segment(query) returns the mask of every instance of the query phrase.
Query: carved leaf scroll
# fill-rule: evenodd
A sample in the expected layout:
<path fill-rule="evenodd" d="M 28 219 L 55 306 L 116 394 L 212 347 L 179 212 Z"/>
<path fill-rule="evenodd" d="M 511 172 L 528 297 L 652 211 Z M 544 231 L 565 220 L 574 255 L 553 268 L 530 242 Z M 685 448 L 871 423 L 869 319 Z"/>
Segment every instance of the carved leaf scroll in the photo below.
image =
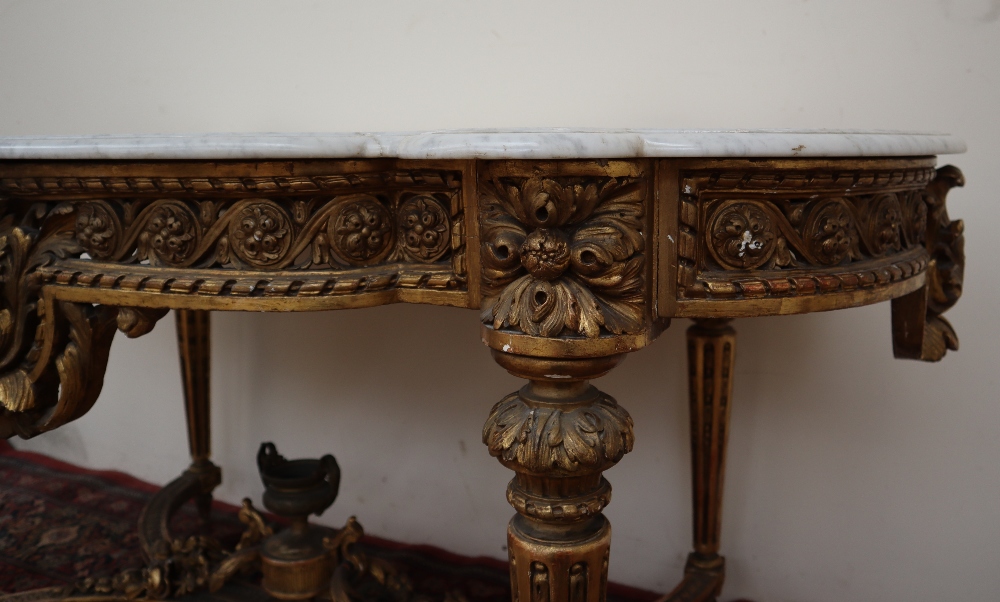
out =
<path fill-rule="evenodd" d="M 595 338 L 603 332 L 621 334 L 638 332 L 643 327 L 644 255 L 642 224 L 646 184 L 639 178 L 530 178 L 496 178 L 482 187 L 482 264 L 485 296 L 481 320 L 496 329 L 510 328 L 534 336 L 552 337 L 569 334 Z"/>
<path fill-rule="evenodd" d="M 75 214 L 73 233 L 78 245 L 95 260 L 185 268 L 220 268 L 266 270 L 346 269 L 371 266 L 388 261 L 429 264 L 447 260 L 452 247 L 451 233 L 456 217 L 451 212 L 453 192 L 415 193 L 408 191 L 388 191 L 384 194 L 364 193 L 296 199 L 249 198 L 239 199 L 103 199 L 64 205 Z"/>
<path fill-rule="evenodd" d="M 108 248 L 105 243 L 114 238 L 103 235 L 110 221 L 103 205 L 90 202 L 75 214 L 69 205 L 36 205 L 24 211 L 10 210 L 0 222 L 0 372 L 0 438 L 17 434 L 25 438 L 55 428 L 81 416 L 90 409 L 100 393 L 112 338 L 117 326 L 133 337 L 146 333 L 166 311 L 109 307 L 62 301 L 50 301 L 40 297 L 41 283 L 38 271 L 56 261 L 79 255 L 87 248 L 99 253 Z"/>
<path fill-rule="evenodd" d="M 957 350 L 959 345 L 958 337 L 950 322 L 941 315 L 956 304 L 962 293 L 964 278 L 964 224 L 962 220 L 950 220 L 946 206 L 946 197 L 950 188 L 964 186 L 964 175 L 954 166 L 945 166 L 937 170 L 935 178 L 921 195 L 916 195 L 903 205 L 904 211 L 910 214 L 912 226 L 909 230 L 913 240 L 925 242 L 931 258 L 928 267 L 925 287 L 892 302 L 893 322 L 894 354 L 897 358 L 918 359 L 926 361 L 940 361 L 949 350 Z M 917 228 L 921 225 L 925 226 L 923 232 Z"/>
<path fill-rule="evenodd" d="M 546 475 L 554 470 L 566 473 L 598 472 L 615 464 L 634 447 L 633 419 L 612 397 L 602 393 L 598 401 L 585 406 L 567 409 L 548 407 L 531 407 L 515 392 L 494 405 L 483 431 L 483 441 L 487 446 L 491 455 L 517 470 Z"/>

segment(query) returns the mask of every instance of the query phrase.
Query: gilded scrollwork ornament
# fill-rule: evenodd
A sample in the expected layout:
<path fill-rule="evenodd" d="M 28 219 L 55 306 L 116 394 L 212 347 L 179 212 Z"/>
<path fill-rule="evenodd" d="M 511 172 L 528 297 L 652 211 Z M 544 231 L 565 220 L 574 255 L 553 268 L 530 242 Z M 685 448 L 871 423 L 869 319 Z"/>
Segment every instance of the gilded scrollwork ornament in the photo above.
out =
<path fill-rule="evenodd" d="M 644 324 L 643 295 L 645 288 L 643 218 L 646 186 L 642 178 L 498 178 L 484 185 L 482 217 L 482 270 L 486 297 L 483 303 L 482 320 L 497 330 L 507 328 L 535 336 L 554 337 L 569 334 L 593 338 L 605 333 L 622 334 L 639 332 Z"/>
<path fill-rule="evenodd" d="M 938 169 L 934 179 L 919 198 L 926 208 L 925 232 L 923 237 L 930 259 L 926 274 L 925 287 L 892 301 L 894 346 L 895 357 L 939 362 L 949 350 L 957 350 L 959 346 L 958 336 L 951 324 L 942 314 L 955 305 L 961 296 L 964 282 L 964 224 L 962 220 L 950 220 L 946 206 L 946 198 L 950 188 L 964 186 L 964 176 L 958 168 L 949 165 Z"/>
<path fill-rule="evenodd" d="M 69 205 L 37 205 L 9 213 L 0 220 L 0 417 L 0 437 L 20 436 L 30 437 L 62 425 L 81 416 L 91 408 L 101 390 L 111 340 L 119 327 L 132 337 L 148 332 L 165 310 L 133 309 L 49 299 L 42 296 L 39 271 L 59 261 L 78 256 L 88 247 L 100 253 L 110 252 L 115 235 L 108 235 L 108 225 L 118 223 L 109 217 L 106 206 L 95 202 L 84 207 L 83 218 Z"/>

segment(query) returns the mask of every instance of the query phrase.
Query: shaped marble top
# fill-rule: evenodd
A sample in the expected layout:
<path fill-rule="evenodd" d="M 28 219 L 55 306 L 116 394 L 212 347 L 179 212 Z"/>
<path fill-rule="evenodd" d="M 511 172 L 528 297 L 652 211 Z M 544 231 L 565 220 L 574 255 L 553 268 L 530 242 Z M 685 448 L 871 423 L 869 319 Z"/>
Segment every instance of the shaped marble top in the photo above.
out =
<path fill-rule="evenodd" d="M 215 160 L 240 159 L 371 158 L 432 159 L 558 159 L 701 157 L 857 157 L 934 155 L 966 152 L 966 145 L 961 139 L 944 134 L 874 131 L 599 129 L 501 129 L 418 132 L 171 134 L 0 137 L 0 159 L 53 160 L 60 159 L 149 160 L 190 159 Z"/>

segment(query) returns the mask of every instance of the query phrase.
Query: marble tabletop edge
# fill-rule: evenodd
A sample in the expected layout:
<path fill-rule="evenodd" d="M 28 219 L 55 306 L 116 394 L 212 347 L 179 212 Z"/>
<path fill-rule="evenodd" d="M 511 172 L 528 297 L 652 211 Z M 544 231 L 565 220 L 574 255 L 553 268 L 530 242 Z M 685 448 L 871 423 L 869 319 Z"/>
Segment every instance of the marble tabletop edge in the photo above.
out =
<path fill-rule="evenodd" d="M 967 151 L 963 140 L 947 134 L 866 130 L 701 130 L 526 128 L 522 129 L 445 130 L 418 132 L 279 133 L 135 134 L 40 136 L 0 136 L 0 160 L 191 160 L 383 158 L 420 159 L 560 159 L 706 157 L 731 158 L 774 157 L 861 157 L 953 154 Z"/>

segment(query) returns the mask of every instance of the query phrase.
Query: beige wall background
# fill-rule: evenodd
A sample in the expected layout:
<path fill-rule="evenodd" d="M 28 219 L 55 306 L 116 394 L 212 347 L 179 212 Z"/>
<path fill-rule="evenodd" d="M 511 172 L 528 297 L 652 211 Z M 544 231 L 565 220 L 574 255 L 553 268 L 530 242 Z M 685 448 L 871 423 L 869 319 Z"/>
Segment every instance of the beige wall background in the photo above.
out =
<path fill-rule="evenodd" d="M 722 541 L 730 570 L 724 598 L 749 597 L 759 601 L 993 600 L 1000 590 L 1000 437 L 997 224 L 1000 219 L 1000 0 L 495 2 L 115 1 L 68 2 L 0 0 L 0 135 L 231 131 L 337 131 L 526 126 L 871 128 L 948 131 L 968 140 L 969 154 L 943 159 L 964 169 L 969 185 L 951 194 L 951 214 L 966 219 L 968 266 L 964 299 L 947 315 L 961 335 L 962 349 L 934 365 L 892 360 L 888 304 L 825 314 L 737 321 L 740 338 Z M 333 526 L 356 514 L 370 533 L 407 542 L 430 543 L 463 554 L 504 558 L 505 524 L 513 512 L 503 499 L 509 473 L 485 453 L 479 431 L 491 405 L 519 384 L 493 363 L 479 339 L 476 312 L 429 307 L 391 306 L 357 311 L 290 315 L 214 314 L 214 455 L 226 475 L 218 496 L 230 502 L 261 495 L 253 459 L 259 442 L 272 439 L 287 456 L 336 454 L 344 470 L 341 498 L 321 519 Z M 654 345 L 634 355 L 598 384 L 629 408 L 636 422 L 636 450 L 607 475 L 614 485 L 612 580 L 663 591 L 677 581 L 690 543 L 686 388 L 682 349 L 686 321 L 678 320 Z M 103 394 L 93 412 L 77 422 L 19 446 L 88 466 L 123 470 L 162 484 L 186 467 L 187 455 L 173 325 L 168 317 L 145 339 L 116 341 Z"/>

